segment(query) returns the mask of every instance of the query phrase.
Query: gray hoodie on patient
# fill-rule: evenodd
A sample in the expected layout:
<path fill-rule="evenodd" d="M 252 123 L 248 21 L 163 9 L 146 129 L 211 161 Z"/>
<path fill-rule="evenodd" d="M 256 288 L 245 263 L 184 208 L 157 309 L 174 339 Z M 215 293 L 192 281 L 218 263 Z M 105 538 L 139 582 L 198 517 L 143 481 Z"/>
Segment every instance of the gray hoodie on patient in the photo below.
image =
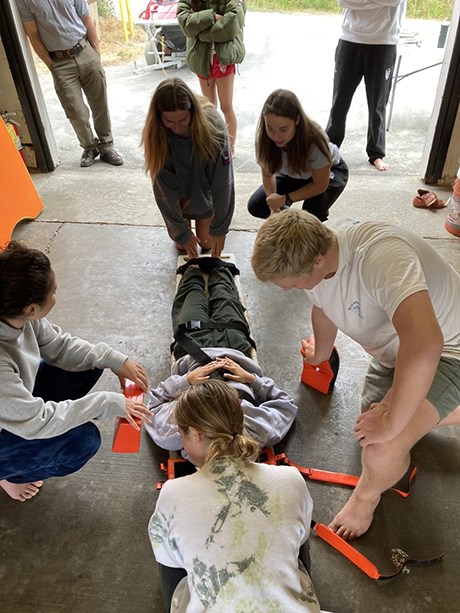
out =
<path fill-rule="evenodd" d="M 240 402 L 244 413 L 244 433 L 253 438 L 262 446 L 272 446 L 282 440 L 291 426 L 296 416 L 298 408 L 291 397 L 279 388 L 271 378 L 264 377 L 259 365 L 239 351 L 227 348 L 202 348 L 210 357 L 227 356 L 239 364 L 247 371 L 256 375 L 255 381 L 250 385 L 229 383 L 234 387 L 244 387 L 247 395 L 254 397 L 253 403 L 244 399 Z M 146 425 L 146 430 L 158 446 L 170 450 L 180 450 L 182 446 L 181 436 L 172 418 L 176 397 L 189 386 L 186 373 L 200 366 L 189 354 L 176 361 L 172 369 L 172 375 L 155 389 L 151 390 L 146 398 L 146 404 L 153 416 L 152 425 Z"/>

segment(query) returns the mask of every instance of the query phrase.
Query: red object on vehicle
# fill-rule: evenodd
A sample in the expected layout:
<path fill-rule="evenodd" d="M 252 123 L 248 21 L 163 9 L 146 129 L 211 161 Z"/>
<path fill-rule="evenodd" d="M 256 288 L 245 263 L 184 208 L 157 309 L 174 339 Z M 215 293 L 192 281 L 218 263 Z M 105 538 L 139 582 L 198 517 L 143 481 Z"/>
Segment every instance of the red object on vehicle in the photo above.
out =
<path fill-rule="evenodd" d="M 156 22 L 159 21 L 176 19 L 177 1 L 175 0 L 149 0 L 149 1 L 145 9 L 139 15 L 139 19 L 148 20 L 152 19 Z"/>
<path fill-rule="evenodd" d="M 145 19 L 147 20 L 151 18 L 152 13 L 156 12 L 158 8 L 158 3 L 153 0 L 149 0 L 149 1 L 145 9 L 139 14 L 139 18 L 141 19 Z"/>
<path fill-rule="evenodd" d="M 141 427 L 142 419 L 134 417 L 133 419 L 139 427 L 138 431 L 130 424 L 126 418 L 122 417 L 116 417 L 114 437 L 112 447 L 112 451 L 118 453 L 136 453 L 140 450 Z M 136 384 L 129 380 L 125 380 L 124 396 L 135 400 L 139 402 L 143 402 L 143 390 Z"/>

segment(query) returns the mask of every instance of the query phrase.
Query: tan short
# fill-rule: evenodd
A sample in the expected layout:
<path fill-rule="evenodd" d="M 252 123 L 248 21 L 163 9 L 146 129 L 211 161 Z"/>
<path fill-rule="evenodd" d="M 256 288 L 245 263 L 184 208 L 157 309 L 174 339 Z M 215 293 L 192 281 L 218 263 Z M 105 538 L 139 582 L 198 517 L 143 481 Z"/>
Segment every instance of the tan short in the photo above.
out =
<path fill-rule="evenodd" d="M 440 420 L 443 419 L 460 405 L 460 360 L 449 358 L 441 357 L 436 373 L 429 391 L 426 398 L 434 405 L 440 416 Z M 386 367 L 379 363 L 375 358 L 371 358 L 362 392 L 361 402 L 363 407 L 369 407 L 371 403 L 380 402 L 393 385 L 394 369 Z"/>

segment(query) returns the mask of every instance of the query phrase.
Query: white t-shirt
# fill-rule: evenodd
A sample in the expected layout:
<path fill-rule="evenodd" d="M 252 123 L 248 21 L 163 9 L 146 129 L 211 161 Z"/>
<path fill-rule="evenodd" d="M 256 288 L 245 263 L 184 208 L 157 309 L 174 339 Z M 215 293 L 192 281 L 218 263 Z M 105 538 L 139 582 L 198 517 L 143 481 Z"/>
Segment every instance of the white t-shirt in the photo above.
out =
<path fill-rule="evenodd" d="M 149 534 L 156 559 L 162 565 L 186 569 L 188 575 L 178 586 L 173 597 L 171 611 L 235 613 L 265 613 L 269 611 L 288 611 L 292 613 L 319 613 L 319 607 L 309 575 L 298 566 L 299 547 L 308 539 L 312 510 L 312 501 L 304 480 L 296 468 L 244 462 L 229 456 L 219 458 L 192 475 L 167 481 L 160 492 L 155 511 L 149 523 Z"/>
<path fill-rule="evenodd" d="M 430 243 L 406 229 L 382 223 L 365 222 L 336 230 L 339 244 L 339 262 L 336 274 L 331 279 L 325 279 L 313 289 L 306 292 L 311 302 L 322 309 L 329 319 L 343 332 L 356 341 L 370 354 L 386 367 L 394 367 L 400 342 L 391 320 L 397 308 L 405 298 L 421 290 L 428 290 L 439 323 L 444 336 L 443 356 L 460 359 L 460 276 L 436 251 Z"/>

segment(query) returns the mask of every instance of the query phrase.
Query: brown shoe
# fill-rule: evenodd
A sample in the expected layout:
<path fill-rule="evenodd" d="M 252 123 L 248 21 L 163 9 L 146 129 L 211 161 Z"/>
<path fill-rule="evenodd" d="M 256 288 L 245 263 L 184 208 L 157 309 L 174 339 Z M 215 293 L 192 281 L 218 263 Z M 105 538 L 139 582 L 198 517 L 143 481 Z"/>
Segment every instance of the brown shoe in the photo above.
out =
<path fill-rule="evenodd" d="M 413 206 L 417 208 L 429 208 L 436 209 L 443 208 L 446 206 L 445 202 L 441 199 L 439 199 L 435 193 L 431 191 L 422 189 L 417 189 L 418 194 L 413 200 Z"/>

